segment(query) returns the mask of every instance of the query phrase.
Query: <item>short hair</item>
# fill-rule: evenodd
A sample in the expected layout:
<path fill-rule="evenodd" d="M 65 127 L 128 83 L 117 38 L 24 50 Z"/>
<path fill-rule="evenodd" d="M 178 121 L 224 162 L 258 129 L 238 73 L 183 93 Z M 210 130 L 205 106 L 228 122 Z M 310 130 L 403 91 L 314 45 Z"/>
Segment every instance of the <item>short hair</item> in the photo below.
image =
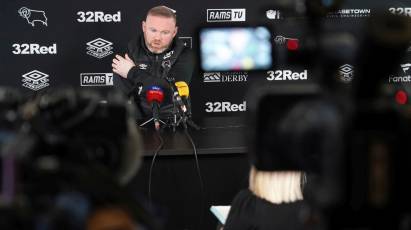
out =
<path fill-rule="evenodd" d="M 149 15 L 156 16 L 160 16 L 168 18 L 173 18 L 177 23 L 177 18 L 176 11 L 170 8 L 163 5 L 159 6 L 157 6 L 150 9 L 148 12 L 146 17 Z"/>

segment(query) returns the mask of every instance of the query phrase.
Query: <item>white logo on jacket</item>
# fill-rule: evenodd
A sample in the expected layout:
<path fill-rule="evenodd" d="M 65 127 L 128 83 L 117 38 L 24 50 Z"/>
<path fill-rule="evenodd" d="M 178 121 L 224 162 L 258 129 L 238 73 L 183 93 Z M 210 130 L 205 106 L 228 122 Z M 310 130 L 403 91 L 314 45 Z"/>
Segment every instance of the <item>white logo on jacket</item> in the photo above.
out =
<path fill-rule="evenodd" d="M 140 64 L 138 65 L 139 69 L 144 70 L 145 70 L 149 67 L 148 66 L 147 64 Z"/>

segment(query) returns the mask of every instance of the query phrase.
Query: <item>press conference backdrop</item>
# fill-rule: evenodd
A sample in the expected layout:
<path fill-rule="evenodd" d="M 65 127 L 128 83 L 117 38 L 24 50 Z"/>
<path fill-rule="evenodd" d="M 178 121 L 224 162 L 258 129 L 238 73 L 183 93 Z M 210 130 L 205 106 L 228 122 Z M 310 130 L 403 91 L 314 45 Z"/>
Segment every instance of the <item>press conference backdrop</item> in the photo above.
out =
<path fill-rule="evenodd" d="M 301 27 L 297 24 L 292 28 L 284 26 L 288 19 L 275 5 L 275 1 L 216 0 L 200 1 L 177 0 L 171 1 L 133 1 L 129 0 L 111 1 L 88 0 L 56 1 L 49 0 L 23 1 L 2 0 L 0 4 L 0 84 L 20 88 L 25 94 L 35 94 L 52 88 L 65 86 L 95 88 L 102 91 L 113 89 L 111 62 L 115 54 L 124 54 L 128 41 L 139 31 L 147 10 L 154 6 L 163 4 L 177 11 L 179 31 L 177 36 L 196 52 L 195 48 L 198 44 L 197 30 L 199 26 L 228 25 L 249 25 L 266 24 L 272 29 L 272 41 L 275 48 L 285 47 L 290 50 L 297 50 L 306 43 L 303 31 L 307 18 L 300 18 Z M 247 105 L 244 96 L 249 86 L 254 82 L 261 81 L 270 84 L 280 84 L 287 82 L 303 83 L 312 81 L 316 78 L 311 66 L 297 65 L 290 63 L 274 63 L 278 64 L 269 71 L 257 72 L 202 72 L 197 68 L 193 76 L 190 89 L 192 100 L 194 119 L 217 116 L 238 116 L 246 111 Z M 360 1 L 350 0 L 343 3 L 341 10 L 328 14 L 325 20 L 326 27 L 351 35 L 356 38 L 361 35 L 364 21 L 376 11 L 380 11 L 411 16 L 411 4 L 408 0 L 396 1 Z M 393 84 L 410 82 L 411 59 L 398 63 L 398 73 L 387 77 L 387 81 Z M 355 65 L 348 57 L 338 68 L 336 77 L 348 85 L 355 76 Z"/>

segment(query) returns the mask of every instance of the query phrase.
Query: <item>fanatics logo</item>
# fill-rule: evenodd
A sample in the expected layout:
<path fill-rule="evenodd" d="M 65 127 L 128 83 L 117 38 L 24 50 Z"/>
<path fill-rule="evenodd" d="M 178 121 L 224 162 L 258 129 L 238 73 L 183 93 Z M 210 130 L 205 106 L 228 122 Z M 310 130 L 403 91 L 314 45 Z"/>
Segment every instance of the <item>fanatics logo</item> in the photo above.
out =
<path fill-rule="evenodd" d="M 407 64 L 401 64 L 401 68 L 403 69 L 404 73 L 405 73 L 410 69 L 411 65 L 410 63 L 405 63 Z"/>
<path fill-rule="evenodd" d="M 101 38 L 98 38 L 94 40 L 87 43 L 86 43 L 88 47 L 87 48 L 87 54 L 100 59 L 105 57 L 113 53 L 112 49 L 114 48 L 110 45 L 112 45 L 114 44 L 110 42 Z"/>
<path fill-rule="evenodd" d="M 36 91 L 38 90 L 46 87 L 49 86 L 49 80 L 48 77 L 50 76 L 37 70 L 34 70 L 30 72 L 23 75 L 22 74 L 23 79 L 22 80 L 23 84 L 22 86 Z"/>
<path fill-rule="evenodd" d="M 35 22 L 41 22 L 41 24 L 47 26 L 47 19 L 46 15 L 44 11 L 37 10 L 33 10 L 29 9 L 26 7 L 21 7 L 18 11 L 18 13 L 19 15 L 27 20 L 28 24 L 32 25 L 33 27 L 35 26 Z"/>
<path fill-rule="evenodd" d="M 246 9 L 207 9 L 207 22 L 220 22 L 239 21 L 246 21 Z"/>
<path fill-rule="evenodd" d="M 81 86 L 113 86 L 113 73 L 82 73 L 80 74 Z"/>

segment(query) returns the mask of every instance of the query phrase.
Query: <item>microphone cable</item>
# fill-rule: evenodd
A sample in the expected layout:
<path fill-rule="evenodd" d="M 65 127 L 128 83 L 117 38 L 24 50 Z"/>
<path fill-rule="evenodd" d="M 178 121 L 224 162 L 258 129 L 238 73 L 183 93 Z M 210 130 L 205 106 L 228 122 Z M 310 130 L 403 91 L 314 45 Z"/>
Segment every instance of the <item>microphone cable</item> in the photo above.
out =
<path fill-rule="evenodd" d="M 153 156 L 149 171 L 148 191 L 149 202 L 149 206 L 151 210 L 152 206 L 151 188 L 152 176 L 152 172 L 154 165 L 156 157 L 160 151 L 163 147 L 164 145 L 164 141 L 162 137 L 161 136 L 159 131 L 156 131 L 157 136 L 160 142 L 160 144 L 155 151 Z"/>
<path fill-rule="evenodd" d="M 201 174 L 197 152 L 197 150 L 193 140 L 186 127 L 184 128 L 184 132 L 187 138 L 191 144 L 193 148 L 194 157 L 195 157 L 197 173 L 199 177 L 200 185 L 202 200 L 200 208 L 200 220 L 199 225 L 201 226 L 203 219 L 203 213 L 205 200 L 205 196 L 204 185 L 203 180 Z"/>

